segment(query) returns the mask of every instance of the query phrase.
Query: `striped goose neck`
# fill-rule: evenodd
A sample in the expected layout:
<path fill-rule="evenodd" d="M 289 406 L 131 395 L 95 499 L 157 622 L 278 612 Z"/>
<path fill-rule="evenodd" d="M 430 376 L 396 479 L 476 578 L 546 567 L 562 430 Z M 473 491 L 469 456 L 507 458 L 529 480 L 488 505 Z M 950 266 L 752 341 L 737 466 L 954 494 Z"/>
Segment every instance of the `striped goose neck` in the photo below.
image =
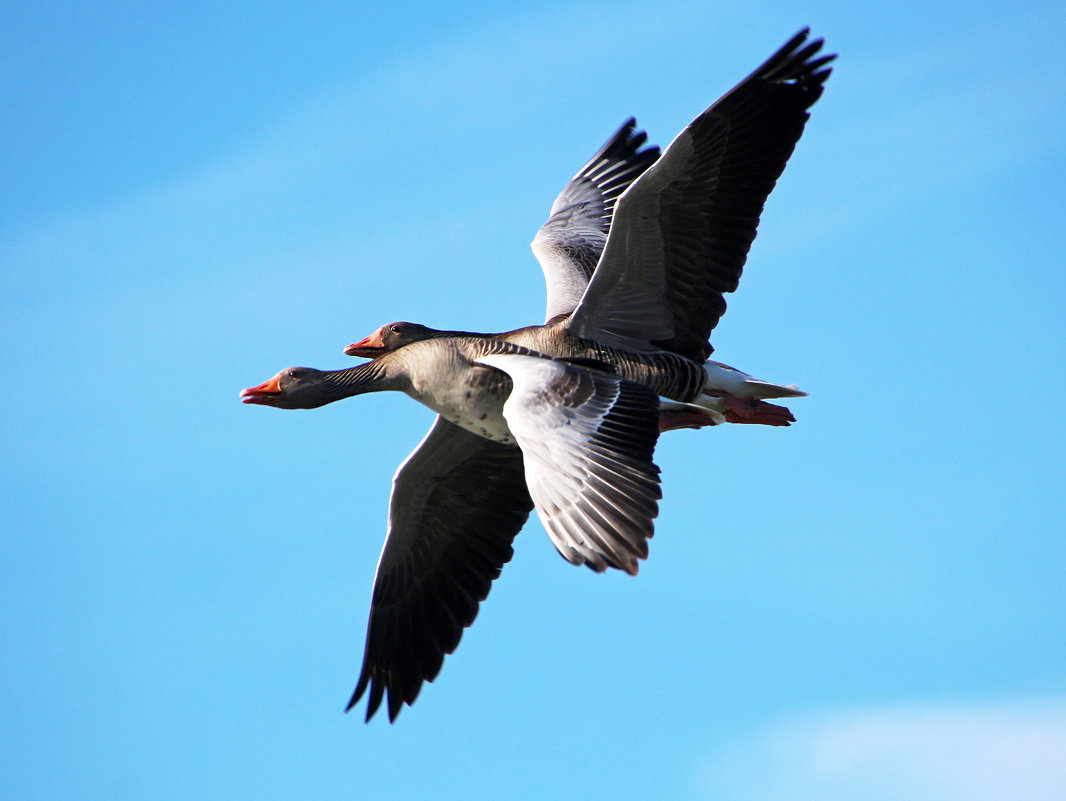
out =
<path fill-rule="evenodd" d="M 341 399 L 371 392 L 401 389 L 394 370 L 389 369 L 391 360 L 380 359 L 340 370 L 322 371 L 319 375 L 319 380 L 316 393 L 325 404 Z"/>

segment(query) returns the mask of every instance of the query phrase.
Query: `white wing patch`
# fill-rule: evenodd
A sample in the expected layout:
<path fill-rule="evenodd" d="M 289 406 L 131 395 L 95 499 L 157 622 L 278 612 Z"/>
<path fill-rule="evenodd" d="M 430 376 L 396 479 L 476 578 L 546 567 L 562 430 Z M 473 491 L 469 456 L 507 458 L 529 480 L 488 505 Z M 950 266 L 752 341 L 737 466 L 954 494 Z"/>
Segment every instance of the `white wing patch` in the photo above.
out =
<path fill-rule="evenodd" d="M 547 299 L 545 323 L 561 314 L 570 314 L 579 303 L 588 285 L 588 280 L 582 271 L 576 267 L 573 256 L 567 254 L 558 240 L 541 229 L 531 243 L 531 247 L 543 271 L 546 285 Z M 586 232 L 588 240 L 601 250 L 607 238 L 597 231 Z"/>
<path fill-rule="evenodd" d="M 658 399 L 650 389 L 607 373 L 547 358 L 514 354 L 497 354 L 480 357 L 479 361 L 508 373 L 515 386 L 502 412 L 523 454 L 526 483 L 544 528 L 563 557 L 575 564 L 585 564 L 598 572 L 613 566 L 635 575 L 639 559 L 646 557 L 660 498 L 659 471 L 651 459 L 658 434 Z"/>

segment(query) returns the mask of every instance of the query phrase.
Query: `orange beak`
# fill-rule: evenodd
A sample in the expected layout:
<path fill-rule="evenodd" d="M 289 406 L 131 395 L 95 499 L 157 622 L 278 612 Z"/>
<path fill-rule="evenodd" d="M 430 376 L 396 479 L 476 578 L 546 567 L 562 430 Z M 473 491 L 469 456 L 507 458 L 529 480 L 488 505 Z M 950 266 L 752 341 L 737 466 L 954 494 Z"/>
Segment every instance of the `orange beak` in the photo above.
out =
<path fill-rule="evenodd" d="M 377 329 L 374 333 L 363 339 L 346 347 L 343 352 L 350 356 L 373 359 L 383 354 L 385 350 L 386 346 L 383 339 L 381 329 Z"/>
<path fill-rule="evenodd" d="M 280 385 L 279 378 L 276 376 L 257 386 L 245 389 L 240 392 L 240 397 L 243 403 L 254 404 L 272 405 L 280 396 L 282 392 Z"/>

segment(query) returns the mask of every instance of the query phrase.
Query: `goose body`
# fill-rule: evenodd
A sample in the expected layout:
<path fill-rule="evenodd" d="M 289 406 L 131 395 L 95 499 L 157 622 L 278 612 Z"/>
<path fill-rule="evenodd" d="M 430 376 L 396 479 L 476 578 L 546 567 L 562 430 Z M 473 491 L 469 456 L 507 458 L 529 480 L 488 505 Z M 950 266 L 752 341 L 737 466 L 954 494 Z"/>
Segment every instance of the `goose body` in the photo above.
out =
<path fill-rule="evenodd" d="M 386 540 L 377 569 L 362 669 L 348 709 L 368 692 L 367 721 L 386 699 L 390 722 L 434 678 L 512 553 L 512 541 L 533 508 L 562 557 L 600 572 L 611 566 L 634 574 L 646 555 L 661 492 L 653 451 L 659 431 L 731 422 L 789 425 L 791 412 L 766 400 L 804 395 L 796 387 L 769 383 L 713 360 L 709 336 L 726 309 L 724 294 L 736 290 L 765 202 L 794 148 L 829 73 L 832 56 L 818 55 L 822 44 L 803 31 L 690 124 L 661 154 L 630 118 L 565 186 L 531 245 L 547 280 L 545 323 L 496 334 L 439 330 L 412 323 L 391 323 L 344 350 L 371 360 L 343 371 L 290 368 L 241 393 L 243 402 L 286 408 L 311 408 L 365 392 L 400 390 L 437 412 L 435 425 L 394 475 Z"/>
<path fill-rule="evenodd" d="M 611 566 L 635 575 L 639 559 L 646 557 L 661 494 L 653 452 L 658 433 L 658 398 L 646 387 L 604 371 L 544 356 L 502 341 L 485 338 L 450 337 L 426 339 L 347 370 L 321 371 L 310 368 L 287 368 L 263 384 L 241 391 L 243 402 L 291 409 L 312 408 L 355 395 L 388 390 L 404 392 L 439 413 L 431 432 L 397 472 L 390 508 L 390 527 L 378 567 L 363 672 L 349 708 L 370 686 L 369 718 L 381 703 L 386 686 L 390 721 L 417 696 L 423 681 L 437 675 L 445 653 L 453 651 L 512 551 L 511 543 L 534 505 L 554 545 L 567 560 L 601 572 Z"/>
<path fill-rule="evenodd" d="M 646 386 L 624 379 L 589 362 L 576 363 L 554 358 L 492 338 L 447 337 L 423 340 L 371 362 L 345 370 L 321 371 L 310 368 L 286 368 L 264 384 L 241 391 L 243 402 L 285 408 L 313 408 L 347 397 L 378 391 L 401 391 L 438 413 L 440 421 L 496 445 L 521 448 L 530 493 L 553 540 L 568 560 L 601 571 L 610 566 L 637 573 L 636 557 L 647 556 L 646 538 L 652 535 L 651 519 L 657 514 L 657 505 L 642 502 L 658 496 L 658 470 L 651 458 L 658 431 L 658 399 Z M 587 519 L 566 512 L 573 504 L 589 505 L 591 496 L 609 488 L 599 481 L 592 490 L 583 482 L 596 473 L 596 465 L 609 466 L 623 486 L 608 493 L 612 502 Z M 586 548 L 584 535 L 602 523 L 605 527 L 593 535 Z M 632 498 L 641 498 L 640 512 L 633 508 Z"/>
<path fill-rule="evenodd" d="M 648 386 L 665 400 L 674 401 L 662 417 L 662 431 L 680 427 L 699 427 L 727 422 L 788 426 L 795 419 L 787 408 L 766 403 L 767 399 L 798 397 L 807 395 L 794 385 L 784 386 L 757 379 L 742 371 L 709 359 L 701 365 L 685 357 L 667 350 L 636 352 L 609 346 L 571 334 L 568 329 L 569 317 L 563 316 L 547 324 L 494 334 L 437 330 L 418 324 L 399 322 L 383 326 L 364 339 L 345 348 L 347 355 L 375 358 L 422 340 L 453 336 L 504 341 L 545 354 L 566 359 L 591 359 L 608 364 L 622 377 Z M 681 418 L 673 413 L 685 409 Z"/>

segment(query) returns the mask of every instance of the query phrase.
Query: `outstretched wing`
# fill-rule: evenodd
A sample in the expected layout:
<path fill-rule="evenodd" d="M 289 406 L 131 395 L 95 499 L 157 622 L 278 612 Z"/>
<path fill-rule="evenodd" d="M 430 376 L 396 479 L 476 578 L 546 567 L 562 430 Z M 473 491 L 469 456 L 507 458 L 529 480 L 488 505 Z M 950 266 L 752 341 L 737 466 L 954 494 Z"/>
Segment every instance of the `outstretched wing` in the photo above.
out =
<path fill-rule="evenodd" d="M 514 387 L 503 408 L 504 417 L 523 454 L 527 486 L 546 531 L 563 557 L 575 564 L 585 564 L 597 572 L 613 566 L 635 575 L 639 559 L 646 557 L 661 494 L 658 469 L 652 458 L 658 434 L 658 398 L 650 389 L 611 374 L 540 356 L 499 353 L 480 357 L 479 361 L 510 374 Z"/>
<path fill-rule="evenodd" d="M 571 333 L 606 344 L 638 351 L 664 348 L 702 363 L 712 352 L 708 337 L 727 307 L 722 293 L 735 291 L 766 201 L 804 129 L 811 106 L 820 96 L 831 70 L 826 66 L 835 56 L 818 56 L 823 40 L 808 41 L 805 28 L 747 78 L 694 120 L 618 201 L 609 237 L 595 273 L 570 322 Z"/>
<path fill-rule="evenodd" d="M 390 504 L 388 532 L 375 577 L 365 653 L 360 679 L 347 708 L 351 709 L 369 687 L 367 721 L 375 713 L 386 693 L 389 719 L 393 721 L 404 703 L 413 704 L 424 681 L 432 681 L 438 674 L 445 654 L 455 651 L 464 629 L 474 621 L 481 601 L 487 597 L 493 581 L 513 555 L 512 541 L 524 524 L 533 505 L 526 487 L 521 450 L 513 445 L 503 445 L 477 436 L 439 417 L 424 440 L 405 461 L 396 473 Z"/>
<path fill-rule="evenodd" d="M 617 199 L 659 156 L 659 147 L 651 146 L 641 149 L 647 138 L 646 132 L 635 130 L 636 120 L 631 117 L 568 183 L 554 202 L 549 218 L 538 232 L 531 245 L 544 273 L 547 290 L 546 322 L 559 314 L 568 314 L 576 307 L 582 296 L 604 248 Z"/>

